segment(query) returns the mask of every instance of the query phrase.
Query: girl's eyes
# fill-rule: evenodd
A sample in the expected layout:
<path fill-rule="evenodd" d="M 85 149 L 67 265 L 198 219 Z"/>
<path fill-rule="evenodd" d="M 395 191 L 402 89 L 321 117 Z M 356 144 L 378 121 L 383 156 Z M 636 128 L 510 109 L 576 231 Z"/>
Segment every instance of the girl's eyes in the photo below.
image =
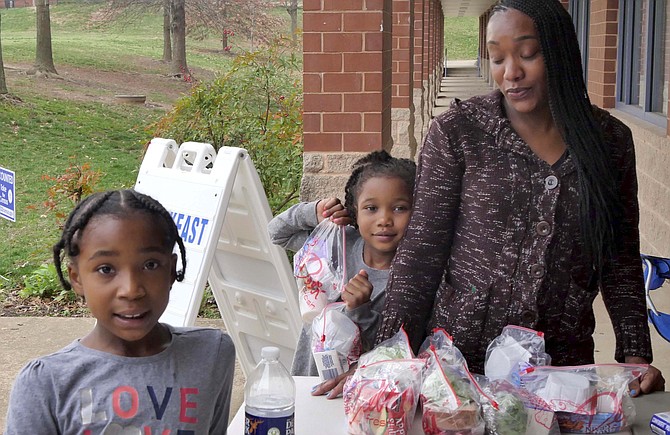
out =
<path fill-rule="evenodd" d="M 398 206 L 393 209 L 396 211 L 405 211 L 409 210 L 409 207 L 405 206 Z"/>
<path fill-rule="evenodd" d="M 104 275 L 107 275 L 113 272 L 113 268 L 110 266 L 105 265 L 98 267 L 96 270 L 100 273 Z"/>
<path fill-rule="evenodd" d="M 154 270 L 160 267 L 160 263 L 157 261 L 153 261 L 147 261 L 145 264 L 145 268 L 149 270 Z"/>
<path fill-rule="evenodd" d="M 368 205 L 370 206 L 366 206 L 365 205 L 364 210 L 371 211 L 376 211 L 377 209 L 377 207 L 376 206 Z"/>

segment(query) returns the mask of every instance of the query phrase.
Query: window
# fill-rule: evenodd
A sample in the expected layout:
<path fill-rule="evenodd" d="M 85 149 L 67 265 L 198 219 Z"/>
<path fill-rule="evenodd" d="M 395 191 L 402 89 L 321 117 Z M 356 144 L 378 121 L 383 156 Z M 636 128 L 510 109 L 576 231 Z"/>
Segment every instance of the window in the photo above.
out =
<path fill-rule="evenodd" d="M 664 79 L 665 55 L 665 0 L 621 0 L 619 4 L 619 32 L 617 86 L 617 108 L 625 111 L 665 128 L 667 124 L 667 86 Z"/>
<path fill-rule="evenodd" d="M 582 65 L 584 72 L 584 81 L 587 82 L 588 64 L 588 56 L 589 46 L 588 42 L 589 34 L 589 24 L 590 2 L 589 0 L 570 0 L 569 2 L 568 9 L 573 21 L 577 35 L 582 58 Z"/>

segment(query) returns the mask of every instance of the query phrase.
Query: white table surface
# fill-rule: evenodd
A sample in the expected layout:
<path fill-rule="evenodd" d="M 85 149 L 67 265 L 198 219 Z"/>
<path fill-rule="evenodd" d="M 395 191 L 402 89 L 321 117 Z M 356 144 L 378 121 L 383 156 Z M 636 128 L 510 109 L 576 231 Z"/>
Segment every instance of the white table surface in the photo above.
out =
<path fill-rule="evenodd" d="M 343 435 L 347 434 L 347 423 L 343 408 L 343 398 L 329 400 L 324 396 L 311 396 L 311 388 L 320 382 L 319 377 L 294 376 L 296 388 L 295 435 Z M 670 411 L 670 392 L 664 392 L 639 397 L 634 399 L 637 416 L 631 431 L 620 432 L 612 435 L 653 435 L 648 425 L 652 414 L 657 412 Z M 227 435 L 244 435 L 244 404 L 242 404 L 228 427 Z M 417 411 L 414 422 L 410 431 L 409 435 L 422 435 L 421 413 Z"/>

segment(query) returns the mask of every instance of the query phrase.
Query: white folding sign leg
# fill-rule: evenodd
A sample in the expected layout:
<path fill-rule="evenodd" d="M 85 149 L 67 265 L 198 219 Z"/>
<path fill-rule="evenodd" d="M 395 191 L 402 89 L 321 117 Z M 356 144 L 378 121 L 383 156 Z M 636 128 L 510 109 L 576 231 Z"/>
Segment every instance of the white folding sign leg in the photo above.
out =
<path fill-rule="evenodd" d="M 289 368 L 291 363 L 302 324 L 298 306 L 297 289 L 291 266 L 283 249 L 271 243 L 266 227 L 272 216 L 266 195 L 252 161 L 246 154 L 240 163 L 210 272 L 209 281 L 227 329 L 235 344 L 238 358 L 244 372 L 247 376 L 259 361 L 261 348 L 269 345 L 279 347 L 282 362 Z M 219 157 L 224 151 L 225 147 L 219 150 Z"/>
<path fill-rule="evenodd" d="M 156 138 L 151 141 L 139 172 L 135 189 L 156 199 L 169 211 L 185 244 L 187 265 L 184 280 L 173 285 L 168 306 L 160 321 L 177 326 L 193 325 L 197 316 L 214 254 L 240 161 L 246 156 L 246 151 L 239 148 L 231 148 L 218 155 L 210 144 L 191 142 L 186 142 L 179 147 L 174 140 Z M 178 268 L 182 266 L 179 259 Z"/>

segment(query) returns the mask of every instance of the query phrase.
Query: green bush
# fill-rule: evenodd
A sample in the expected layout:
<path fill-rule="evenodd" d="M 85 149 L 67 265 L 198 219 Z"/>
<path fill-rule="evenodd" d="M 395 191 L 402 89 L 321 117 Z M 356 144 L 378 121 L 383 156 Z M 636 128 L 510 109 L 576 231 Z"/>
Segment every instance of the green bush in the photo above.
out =
<path fill-rule="evenodd" d="M 48 298 L 52 298 L 57 301 L 62 300 L 76 300 L 76 294 L 71 290 L 66 290 L 62 287 L 54 264 L 43 264 L 28 275 L 24 277 L 24 288 L 20 290 L 19 295 L 23 298 L 35 297 Z"/>
<path fill-rule="evenodd" d="M 152 126 L 154 137 L 172 138 L 179 143 L 186 141 L 208 142 L 218 149 L 223 146 L 241 147 L 247 150 L 255 165 L 268 198 L 273 215 L 284 209 L 298 198 L 302 169 L 302 92 L 300 59 L 288 40 L 279 39 L 269 46 L 259 50 L 238 55 L 229 71 L 211 82 L 198 84 L 189 95 L 179 100 L 173 110 Z"/>

